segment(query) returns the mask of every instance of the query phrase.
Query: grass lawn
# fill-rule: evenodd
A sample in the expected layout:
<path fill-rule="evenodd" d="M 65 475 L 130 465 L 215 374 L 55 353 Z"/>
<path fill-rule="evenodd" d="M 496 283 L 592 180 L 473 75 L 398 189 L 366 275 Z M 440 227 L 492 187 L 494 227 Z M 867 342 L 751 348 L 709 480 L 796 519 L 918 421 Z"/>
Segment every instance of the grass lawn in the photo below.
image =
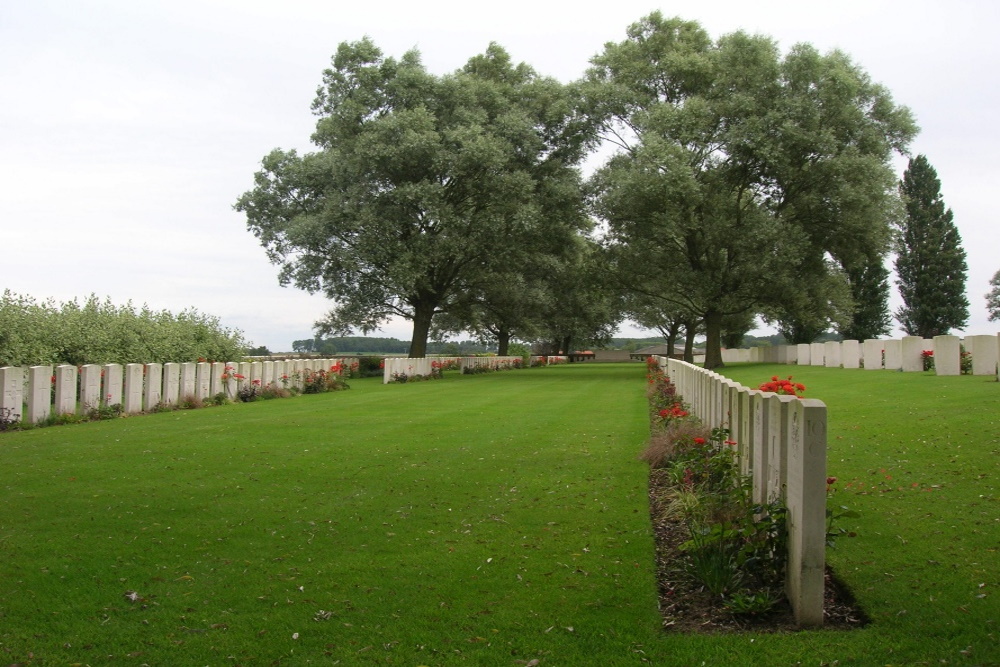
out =
<path fill-rule="evenodd" d="M 775 372 L 792 373 L 830 407 L 830 474 L 840 477 L 835 501 L 864 512 L 828 557 L 875 621 L 866 630 L 775 635 L 681 636 L 660 630 L 646 492 L 648 471 L 636 458 L 648 433 L 643 365 L 572 365 L 383 387 L 378 379 L 356 381 L 344 392 L 0 434 L 0 664 L 249 665 L 287 664 L 502 665 L 611 665 L 824 664 L 997 664 L 1000 525 L 996 489 L 1000 443 L 1000 386 L 980 378 L 766 366 L 733 366 L 726 374 L 754 386 Z"/>

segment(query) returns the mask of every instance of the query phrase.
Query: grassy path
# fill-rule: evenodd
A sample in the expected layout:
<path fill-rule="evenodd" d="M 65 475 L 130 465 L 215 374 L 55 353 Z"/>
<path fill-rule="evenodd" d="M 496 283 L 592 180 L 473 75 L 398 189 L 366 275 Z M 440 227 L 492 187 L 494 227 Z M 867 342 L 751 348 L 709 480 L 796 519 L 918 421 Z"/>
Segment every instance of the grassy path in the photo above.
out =
<path fill-rule="evenodd" d="M 0 435 L 0 664 L 242 665 L 369 664 L 406 665 L 585 665 L 816 664 L 996 664 L 998 580 L 997 470 L 999 386 L 971 378 L 950 379 L 803 368 L 791 371 L 830 406 L 830 472 L 851 485 L 843 503 L 862 510 L 857 539 L 843 540 L 830 557 L 876 621 L 863 631 L 696 637 L 663 634 L 659 627 L 646 494 L 647 470 L 636 459 L 647 434 L 642 366 L 625 364 L 567 366 L 395 386 L 364 379 L 345 392 Z M 747 384 L 758 384 L 774 368 L 760 366 L 729 369 Z"/>
<path fill-rule="evenodd" d="M 622 369 L 546 369 L 396 386 L 361 380 L 348 392 L 9 434 L 3 438 L 0 581 L 0 648 L 9 662 L 25 662 L 29 652 L 45 664 L 100 663 L 112 655 L 123 664 L 269 664 L 273 661 L 416 664 L 504 664 L 556 655 L 563 665 L 594 655 L 628 657 L 631 645 L 649 641 L 657 626 L 643 466 L 634 459 L 645 434 L 642 369 L 633 365 Z"/>

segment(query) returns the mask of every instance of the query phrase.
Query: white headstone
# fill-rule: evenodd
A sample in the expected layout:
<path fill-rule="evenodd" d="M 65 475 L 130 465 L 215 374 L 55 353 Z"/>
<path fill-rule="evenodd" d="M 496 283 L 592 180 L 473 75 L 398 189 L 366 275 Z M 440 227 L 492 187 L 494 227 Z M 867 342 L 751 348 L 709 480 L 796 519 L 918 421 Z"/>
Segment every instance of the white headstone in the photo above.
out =
<path fill-rule="evenodd" d="M 180 394 L 180 364 L 174 362 L 164 363 L 163 372 L 163 390 L 161 399 L 165 405 L 174 405 L 178 402 Z"/>
<path fill-rule="evenodd" d="M 55 403 L 54 408 L 56 414 L 74 414 L 77 410 L 77 367 L 69 365 L 58 365 L 55 370 Z"/>
<path fill-rule="evenodd" d="M 823 625 L 823 608 L 825 584 L 826 508 L 826 406 L 820 401 L 813 399 L 802 399 L 789 406 L 786 416 L 788 437 L 786 497 L 789 549 L 788 559 L 787 592 L 798 626 L 817 627 Z"/>
<path fill-rule="evenodd" d="M 885 359 L 884 366 L 886 370 L 902 370 L 902 341 L 898 339 L 885 340 Z"/>
<path fill-rule="evenodd" d="M 846 369 L 856 369 L 860 368 L 861 362 L 861 347 L 859 341 L 853 340 L 845 340 L 841 342 L 842 360 L 842 366 Z"/>
<path fill-rule="evenodd" d="M 102 404 L 102 388 L 101 384 L 103 369 L 100 365 L 89 364 L 81 367 L 80 372 L 80 403 L 84 411 L 88 411 L 92 409 L 97 409 Z"/>
<path fill-rule="evenodd" d="M 972 375 L 997 375 L 998 351 L 997 336 L 984 335 L 968 336 L 966 340 L 967 351 L 972 352 Z"/>
<path fill-rule="evenodd" d="M 122 404 L 123 375 L 123 367 L 119 364 L 106 364 L 104 368 L 102 401 L 105 405 L 110 406 Z"/>
<path fill-rule="evenodd" d="M 192 362 L 184 362 L 180 364 L 179 379 L 179 401 L 185 401 L 196 397 L 197 379 L 197 365 Z"/>
<path fill-rule="evenodd" d="M 901 365 L 903 372 L 923 372 L 923 362 L 922 353 L 924 349 L 924 339 L 919 336 L 907 336 L 902 339 L 901 355 L 902 354 Z"/>
<path fill-rule="evenodd" d="M 124 398 L 123 408 L 125 413 L 130 414 L 136 414 L 142 412 L 143 375 L 144 367 L 142 364 L 127 364 L 125 371 Z"/>
<path fill-rule="evenodd" d="M 840 341 L 828 341 L 824 343 L 825 367 L 832 368 L 840 368 L 842 363 L 842 349 Z"/>
<path fill-rule="evenodd" d="M 26 422 L 36 423 L 45 419 L 50 415 L 52 402 L 52 366 L 34 366 L 29 368 L 28 377 L 28 393 Z"/>
<path fill-rule="evenodd" d="M 196 379 L 195 394 L 198 398 L 203 400 L 209 398 L 211 385 L 211 364 L 207 362 L 201 362 L 196 364 Z"/>
<path fill-rule="evenodd" d="M 943 376 L 955 376 L 960 375 L 960 358 L 961 342 L 958 336 L 951 335 L 941 335 L 934 338 L 933 357 L 935 374 Z"/>
<path fill-rule="evenodd" d="M 866 339 L 863 345 L 863 357 L 865 370 L 879 370 L 883 369 L 883 357 L 885 341 L 877 339 Z"/>
<path fill-rule="evenodd" d="M 162 400 L 162 389 L 163 385 L 162 378 L 163 368 L 162 364 L 156 363 L 146 364 L 145 386 L 143 400 L 144 406 L 147 411 L 151 410 L 158 406 Z"/>
<path fill-rule="evenodd" d="M 20 420 L 23 413 L 24 393 L 23 395 L 24 371 L 21 367 L 1 367 L 0 372 L 0 406 L 3 410 L 5 419 L 13 420 Z"/>
<path fill-rule="evenodd" d="M 810 343 L 810 365 L 815 366 L 825 366 L 825 348 L 823 343 Z"/>
<path fill-rule="evenodd" d="M 811 365 L 811 346 L 808 344 L 797 344 L 797 363 L 800 365 Z"/>

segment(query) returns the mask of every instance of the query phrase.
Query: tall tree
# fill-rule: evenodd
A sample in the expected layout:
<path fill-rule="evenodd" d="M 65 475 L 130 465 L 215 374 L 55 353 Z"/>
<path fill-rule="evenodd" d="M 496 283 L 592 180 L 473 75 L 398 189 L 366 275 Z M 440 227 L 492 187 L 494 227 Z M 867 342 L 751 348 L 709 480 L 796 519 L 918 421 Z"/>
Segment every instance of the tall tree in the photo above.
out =
<path fill-rule="evenodd" d="M 1000 320 L 1000 269 L 993 276 L 990 281 L 991 290 L 985 296 L 987 304 L 986 303 L 990 321 Z"/>
<path fill-rule="evenodd" d="M 946 334 L 953 328 L 962 329 L 968 323 L 969 303 L 965 295 L 967 271 L 966 254 L 962 246 L 960 234 L 954 223 L 952 209 L 946 209 L 940 190 L 941 185 L 936 172 L 925 156 L 919 155 L 910 161 L 900 186 L 907 214 L 899 226 L 895 265 L 898 286 L 904 304 L 896 311 L 896 317 L 907 334 L 926 338 Z"/>
<path fill-rule="evenodd" d="M 334 309 L 316 325 L 319 334 L 346 334 L 355 328 L 367 333 L 392 316 L 400 316 L 413 322 L 410 356 L 423 358 L 433 317 L 452 308 L 461 295 L 479 291 L 524 252 L 543 252 L 566 245 L 586 224 L 579 193 L 579 175 L 574 165 L 581 159 L 586 135 L 575 130 L 575 108 L 565 86 L 522 65 L 513 65 L 505 50 L 494 44 L 452 75 L 436 76 L 426 72 L 416 51 L 407 52 L 399 61 L 386 56 L 369 40 L 340 44 L 312 106 L 319 119 L 312 140 L 319 150 L 303 155 L 277 149 L 263 159 L 263 169 L 255 175 L 255 188 L 239 198 L 235 208 L 246 213 L 248 228 L 259 238 L 271 261 L 281 266 L 279 281 L 330 297 Z"/>
<path fill-rule="evenodd" d="M 782 60 L 772 39 L 737 32 L 713 42 L 697 23 L 664 18 L 657 11 L 629 28 L 627 41 L 609 45 L 594 59 L 584 87 L 602 136 L 619 150 L 591 180 L 591 199 L 595 213 L 608 223 L 607 243 L 623 272 L 635 278 L 632 289 L 641 293 L 657 279 L 661 296 L 697 314 L 706 328 L 706 367 L 720 367 L 723 318 L 806 297 L 827 284 L 826 255 L 844 263 L 869 247 L 883 247 L 889 237 L 888 218 L 893 206 L 895 180 L 889 162 L 894 151 L 902 150 L 916 131 L 908 110 L 894 105 L 889 94 L 839 51 L 822 56 L 809 45 L 797 45 Z"/>
<path fill-rule="evenodd" d="M 863 341 L 888 335 L 891 331 L 892 318 L 888 304 L 890 291 L 889 272 L 884 263 L 884 257 L 879 254 L 874 254 L 845 269 L 850 287 L 852 299 L 854 304 L 850 322 L 847 326 L 842 326 L 838 330 L 843 339 Z"/>

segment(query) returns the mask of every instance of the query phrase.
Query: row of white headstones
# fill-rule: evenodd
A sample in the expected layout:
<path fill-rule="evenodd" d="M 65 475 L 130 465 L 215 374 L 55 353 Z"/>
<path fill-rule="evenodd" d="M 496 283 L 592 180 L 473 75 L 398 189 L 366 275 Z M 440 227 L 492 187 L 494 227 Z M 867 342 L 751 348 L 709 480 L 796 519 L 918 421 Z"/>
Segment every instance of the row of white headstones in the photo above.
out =
<path fill-rule="evenodd" d="M 221 393 L 233 400 L 241 388 L 249 385 L 303 388 L 309 372 L 317 370 L 328 372 L 333 368 L 350 363 L 350 359 L 278 360 L 277 361 L 174 363 L 84 365 L 80 367 L 69 365 L 0 368 L 0 408 L 5 410 L 9 419 L 17 418 L 34 423 L 44 420 L 51 414 L 70 414 L 102 406 L 121 405 L 124 413 L 133 414 L 149 410 L 160 404 L 172 405 L 188 397 L 204 400 Z"/>
<path fill-rule="evenodd" d="M 872 339 L 862 342 L 850 340 L 819 343 L 723 350 L 723 362 L 761 362 L 849 368 L 863 368 L 867 370 L 900 370 L 906 372 L 923 372 L 925 351 L 933 354 L 935 372 L 939 375 L 959 375 L 961 371 L 961 359 L 962 347 L 971 357 L 973 375 L 997 375 L 1000 358 L 1000 335 L 975 335 L 962 338 L 951 335 L 943 335 L 929 339 L 913 336 L 896 339 Z"/>

